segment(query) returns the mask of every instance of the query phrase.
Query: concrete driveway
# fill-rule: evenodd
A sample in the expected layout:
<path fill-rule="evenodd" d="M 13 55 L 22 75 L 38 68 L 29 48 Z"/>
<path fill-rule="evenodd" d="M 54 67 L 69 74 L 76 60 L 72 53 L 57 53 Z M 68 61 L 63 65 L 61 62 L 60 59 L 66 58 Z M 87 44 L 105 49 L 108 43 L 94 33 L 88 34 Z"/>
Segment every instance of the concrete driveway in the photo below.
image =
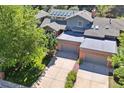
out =
<path fill-rule="evenodd" d="M 65 83 L 67 75 L 72 69 L 73 68 L 76 61 L 76 60 L 65 58 L 64 58 L 60 56 L 58 57 L 57 55 L 56 57 L 52 59 L 51 64 L 49 66 L 48 70 L 46 72 L 44 77 L 40 77 L 42 78 L 40 79 L 37 86 L 35 87 L 40 88 L 64 88 Z"/>
<path fill-rule="evenodd" d="M 108 74 L 109 69 L 106 67 L 99 65 L 88 63 L 83 63 L 80 67 L 80 68 L 77 74 L 77 79 L 74 87 L 77 88 L 108 88 L 109 86 L 109 78 L 107 74 Z"/>

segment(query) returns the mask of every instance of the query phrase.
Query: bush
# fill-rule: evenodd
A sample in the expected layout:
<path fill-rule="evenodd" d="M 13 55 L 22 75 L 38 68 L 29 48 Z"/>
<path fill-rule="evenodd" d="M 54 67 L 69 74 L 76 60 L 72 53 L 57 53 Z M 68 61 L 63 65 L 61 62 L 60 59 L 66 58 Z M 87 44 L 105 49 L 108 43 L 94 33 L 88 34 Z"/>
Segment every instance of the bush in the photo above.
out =
<path fill-rule="evenodd" d="M 74 84 L 73 83 L 72 81 L 67 81 L 65 85 L 65 88 L 72 88 Z"/>
<path fill-rule="evenodd" d="M 115 81 L 118 81 L 116 82 L 122 85 L 124 85 L 124 67 L 120 67 L 114 70 L 114 77 Z"/>
<path fill-rule="evenodd" d="M 11 68 L 7 69 L 5 73 L 7 77 L 5 78 L 8 82 L 9 81 L 23 85 L 29 87 L 35 82 L 44 70 L 45 69 L 45 65 L 43 64 L 38 64 L 32 65 L 34 64 L 30 64 L 22 68 L 16 69 L 18 68 Z"/>
<path fill-rule="evenodd" d="M 65 88 L 72 88 L 73 87 L 76 80 L 77 74 L 77 72 L 72 70 L 72 71 L 69 72 L 68 75 L 66 79 Z"/>

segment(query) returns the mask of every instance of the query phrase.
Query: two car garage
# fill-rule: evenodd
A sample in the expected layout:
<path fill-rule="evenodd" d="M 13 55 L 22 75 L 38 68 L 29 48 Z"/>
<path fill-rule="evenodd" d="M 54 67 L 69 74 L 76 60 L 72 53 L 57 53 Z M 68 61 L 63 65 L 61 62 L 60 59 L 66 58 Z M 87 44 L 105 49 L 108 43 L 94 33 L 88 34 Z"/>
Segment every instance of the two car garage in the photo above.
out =
<path fill-rule="evenodd" d="M 96 53 L 92 53 L 84 51 L 81 51 L 80 48 L 80 43 L 75 43 L 71 42 L 61 41 L 60 45 L 59 43 L 60 48 L 59 46 L 59 51 L 67 52 L 73 54 L 78 55 L 76 56 L 80 56 L 80 53 L 79 52 L 85 53 L 85 57 L 83 58 L 83 62 L 86 62 L 94 64 L 99 65 L 107 66 L 107 56 L 101 55 Z"/>
<path fill-rule="evenodd" d="M 109 61 L 107 59 L 109 55 L 111 57 L 112 55 L 117 53 L 117 45 L 115 41 L 104 40 L 100 40 L 94 39 L 85 38 L 81 43 L 79 42 L 75 42 L 63 40 L 59 40 L 58 44 L 59 44 L 58 50 L 59 49 L 61 51 L 67 51 L 67 53 L 75 54 L 76 55 L 81 59 L 83 59 L 83 62 L 87 62 L 98 65 L 105 66 L 109 66 L 107 65 L 111 66 L 111 62 L 107 62 Z"/>

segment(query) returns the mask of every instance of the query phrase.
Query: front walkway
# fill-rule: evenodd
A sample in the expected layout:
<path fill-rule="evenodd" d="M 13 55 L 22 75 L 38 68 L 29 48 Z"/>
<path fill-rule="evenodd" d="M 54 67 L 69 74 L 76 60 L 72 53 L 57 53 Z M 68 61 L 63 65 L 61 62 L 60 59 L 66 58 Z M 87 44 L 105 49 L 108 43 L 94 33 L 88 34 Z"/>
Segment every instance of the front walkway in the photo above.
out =
<path fill-rule="evenodd" d="M 77 88 L 108 88 L 109 86 L 109 78 L 107 74 L 108 74 L 109 69 L 106 67 L 94 64 L 88 63 L 84 63 L 80 66 L 80 70 L 79 68 L 77 75 L 77 79 L 74 87 Z"/>
<path fill-rule="evenodd" d="M 73 68 L 75 63 L 76 63 L 76 60 L 64 58 L 59 56 L 59 57 L 57 56 L 53 58 L 51 62 L 51 64 L 46 72 L 44 77 L 41 76 L 39 82 L 37 83 L 39 84 L 34 87 L 41 88 L 64 88 L 65 83 L 67 75 L 72 69 Z"/>

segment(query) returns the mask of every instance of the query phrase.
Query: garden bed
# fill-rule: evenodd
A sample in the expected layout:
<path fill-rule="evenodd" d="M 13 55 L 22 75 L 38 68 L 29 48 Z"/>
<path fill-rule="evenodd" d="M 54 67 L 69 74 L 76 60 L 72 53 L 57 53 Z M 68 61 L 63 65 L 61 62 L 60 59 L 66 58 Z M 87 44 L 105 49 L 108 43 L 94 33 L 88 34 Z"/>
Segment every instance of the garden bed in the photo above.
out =
<path fill-rule="evenodd" d="M 74 85 L 76 81 L 78 69 L 79 69 L 81 63 L 78 59 L 74 66 L 72 70 L 69 72 L 67 77 L 66 78 L 65 88 L 72 88 Z"/>
<path fill-rule="evenodd" d="M 73 70 L 69 72 L 67 77 L 66 78 L 65 88 L 72 88 L 74 86 L 75 80 L 76 82 L 77 72 Z"/>

